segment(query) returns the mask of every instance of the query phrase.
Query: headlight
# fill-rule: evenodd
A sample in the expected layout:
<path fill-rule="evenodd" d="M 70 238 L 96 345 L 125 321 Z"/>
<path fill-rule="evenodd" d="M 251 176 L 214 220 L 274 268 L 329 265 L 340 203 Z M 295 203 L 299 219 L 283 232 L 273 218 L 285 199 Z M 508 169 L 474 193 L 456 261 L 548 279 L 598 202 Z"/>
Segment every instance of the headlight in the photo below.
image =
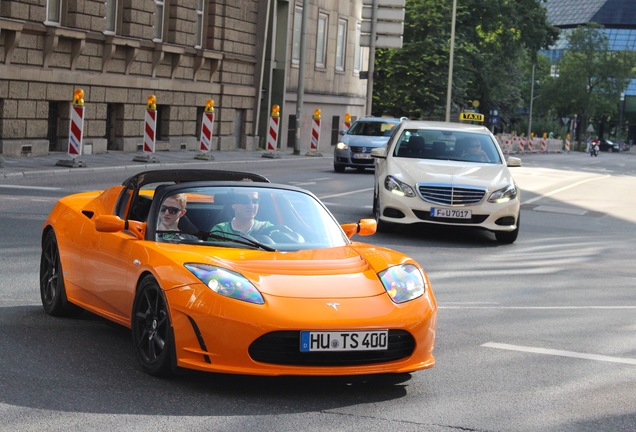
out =
<path fill-rule="evenodd" d="M 384 183 L 384 188 L 391 192 L 402 196 L 411 197 L 415 197 L 415 193 L 413 189 L 407 184 L 403 182 L 398 180 L 392 176 L 386 176 Z"/>
<path fill-rule="evenodd" d="M 256 304 L 264 304 L 264 300 L 261 294 L 251 282 L 238 273 L 222 268 L 204 264 L 185 264 L 185 267 L 190 271 L 207 286 L 216 293 L 231 298 Z"/>
<path fill-rule="evenodd" d="M 495 203 L 504 203 L 509 201 L 517 197 L 517 189 L 515 184 L 513 182 L 507 186 L 492 193 L 488 199 L 488 202 Z"/>
<path fill-rule="evenodd" d="M 423 295 L 425 291 L 426 285 L 425 281 L 417 267 L 411 264 L 405 264 L 388 268 L 378 274 L 383 285 L 392 301 L 398 304 L 407 302 L 417 298 Z"/>
<path fill-rule="evenodd" d="M 347 150 L 349 148 L 347 144 L 343 142 L 338 142 L 337 145 L 337 149 L 340 150 Z"/>

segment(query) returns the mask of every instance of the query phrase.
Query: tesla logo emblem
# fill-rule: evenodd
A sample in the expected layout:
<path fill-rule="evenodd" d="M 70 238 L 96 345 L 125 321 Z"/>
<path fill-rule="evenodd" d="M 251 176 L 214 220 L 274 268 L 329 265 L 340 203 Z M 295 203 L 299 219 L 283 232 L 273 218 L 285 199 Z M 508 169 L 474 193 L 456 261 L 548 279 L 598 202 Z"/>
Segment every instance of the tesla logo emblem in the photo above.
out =
<path fill-rule="evenodd" d="M 339 303 L 327 303 L 327 307 L 328 306 L 335 308 L 333 309 L 337 311 L 339 309 L 337 309 L 339 305 Z"/>

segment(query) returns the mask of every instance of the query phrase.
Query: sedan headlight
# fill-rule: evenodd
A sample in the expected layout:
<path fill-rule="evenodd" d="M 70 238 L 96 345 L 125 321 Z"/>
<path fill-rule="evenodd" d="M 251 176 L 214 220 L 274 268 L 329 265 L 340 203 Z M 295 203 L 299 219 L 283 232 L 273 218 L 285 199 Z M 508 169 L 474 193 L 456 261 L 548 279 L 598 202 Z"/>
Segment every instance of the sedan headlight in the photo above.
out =
<path fill-rule="evenodd" d="M 261 294 L 253 284 L 243 276 L 238 273 L 219 267 L 203 264 L 197 264 L 189 263 L 184 266 L 214 292 L 227 297 L 256 304 L 264 304 L 264 300 Z"/>
<path fill-rule="evenodd" d="M 511 183 L 505 187 L 496 191 L 492 193 L 488 199 L 488 202 L 495 203 L 504 203 L 512 200 L 517 197 L 518 192 L 515 184 Z"/>
<path fill-rule="evenodd" d="M 425 291 L 426 285 L 425 281 L 421 273 L 416 266 L 409 264 L 405 264 L 388 268 L 378 274 L 383 285 L 392 301 L 398 304 L 407 302 L 417 298 L 423 295 Z"/>
<path fill-rule="evenodd" d="M 347 150 L 349 147 L 346 143 L 342 142 L 338 142 L 336 147 L 337 147 L 338 150 Z"/>
<path fill-rule="evenodd" d="M 407 184 L 401 181 L 390 175 L 385 178 L 384 185 L 385 189 L 391 192 L 401 196 L 412 197 L 416 197 L 414 190 Z"/>

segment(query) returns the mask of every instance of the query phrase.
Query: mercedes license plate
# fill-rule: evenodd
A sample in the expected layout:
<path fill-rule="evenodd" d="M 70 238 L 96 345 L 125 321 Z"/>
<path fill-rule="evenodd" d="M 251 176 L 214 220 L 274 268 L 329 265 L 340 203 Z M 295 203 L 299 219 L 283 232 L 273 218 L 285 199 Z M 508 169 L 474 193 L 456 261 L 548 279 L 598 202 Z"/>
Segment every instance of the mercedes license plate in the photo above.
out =
<path fill-rule="evenodd" d="M 300 352 L 331 351 L 354 351 L 377 350 L 384 350 L 388 349 L 388 330 L 375 330 L 371 331 L 301 331 L 300 344 Z"/>
<path fill-rule="evenodd" d="M 430 215 L 431 213 L 431 217 L 438 218 L 445 218 L 466 219 L 470 219 L 472 216 L 472 210 L 458 209 L 436 208 L 431 208 Z"/>

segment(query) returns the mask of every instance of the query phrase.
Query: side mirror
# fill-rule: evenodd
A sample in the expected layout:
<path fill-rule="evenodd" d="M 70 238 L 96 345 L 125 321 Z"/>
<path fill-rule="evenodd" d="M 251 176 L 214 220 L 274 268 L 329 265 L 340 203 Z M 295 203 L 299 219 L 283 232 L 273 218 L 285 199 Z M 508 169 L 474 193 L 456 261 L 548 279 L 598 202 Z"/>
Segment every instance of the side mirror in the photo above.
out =
<path fill-rule="evenodd" d="M 361 219 L 358 223 L 354 223 L 342 224 L 341 226 L 346 235 L 350 239 L 356 234 L 363 236 L 367 236 L 372 235 L 376 232 L 377 228 L 377 223 L 375 219 Z"/>
<path fill-rule="evenodd" d="M 512 156 L 507 158 L 507 166 L 510 167 L 520 167 L 522 166 L 521 159 L 516 157 L 512 157 Z"/>
<path fill-rule="evenodd" d="M 100 232 L 113 233 L 123 231 L 128 231 L 135 235 L 139 239 L 143 239 L 145 235 L 146 223 L 144 222 L 129 220 L 124 220 L 114 215 L 101 215 L 96 217 L 95 222 L 95 227 L 96 231 Z"/>
<path fill-rule="evenodd" d="M 371 151 L 371 156 L 377 158 L 386 158 L 386 146 L 381 147 L 373 148 Z"/>

